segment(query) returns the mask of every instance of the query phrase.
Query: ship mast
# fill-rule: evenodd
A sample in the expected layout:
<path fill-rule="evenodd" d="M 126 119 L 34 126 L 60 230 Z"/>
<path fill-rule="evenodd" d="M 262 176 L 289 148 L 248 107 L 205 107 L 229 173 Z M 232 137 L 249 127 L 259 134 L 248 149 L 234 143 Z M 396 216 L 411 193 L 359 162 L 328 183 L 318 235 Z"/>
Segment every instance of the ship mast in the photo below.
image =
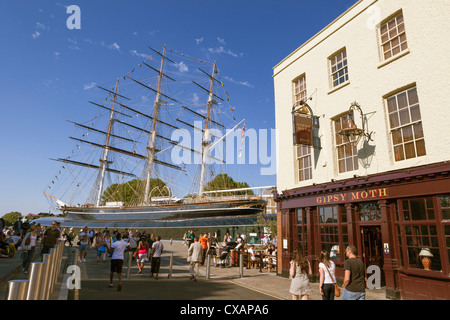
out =
<path fill-rule="evenodd" d="M 100 180 L 98 190 L 97 198 L 96 202 L 96 206 L 100 206 L 102 193 L 104 184 L 105 173 L 107 168 L 107 160 L 109 152 L 109 147 L 112 128 L 114 120 L 113 118 L 114 116 L 114 108 L 116 100 L 118 85 L 119 80 L 117 78 L 114 94 L 114 96 L 110 113 L 108 128 L 106 135 L 106 141 L 102 159 L 100 161 Z"/>
<path fill-rule="evenodd" d="M 164 45 L 163 53 L 161 56 L 161 64 L 158 78 L 158 82 L 154 104 L 153 117 L 153 123 L 152 128 L 151 135 L 147 149 L 148 152 L 146 184 L 144 196 L 144 204 L 149 205 L 150 191 L 151 172 L 152 170 L 155 150 L 156 136 L 156 127 L 159 105 L 160 107 L 160 96 L 161 82 L 163 74 L 163 70 L 164 62 L 165 55 L 166 45 Z"/>
<path fill-rule="evenodd" d="M 205 178 L 206 164 L 207 158 L 210 151 L 210 142 L 209 125 L 211 113 L 212 106 L 216 103 L 213 98 L 214 94 L 213 93 L 213 85 L 215 73 L 217 72 L 215 61 L 213 64 L 213 69 L 212 74 L 210 79 L 210 83 L 209 94 L 207 104 L 208 108 L 206 120 L 205 124 L 205 128 L 202 143 L 202 164 L 201 169 L 200 182 L 198 196 L 203 196 Z"/>

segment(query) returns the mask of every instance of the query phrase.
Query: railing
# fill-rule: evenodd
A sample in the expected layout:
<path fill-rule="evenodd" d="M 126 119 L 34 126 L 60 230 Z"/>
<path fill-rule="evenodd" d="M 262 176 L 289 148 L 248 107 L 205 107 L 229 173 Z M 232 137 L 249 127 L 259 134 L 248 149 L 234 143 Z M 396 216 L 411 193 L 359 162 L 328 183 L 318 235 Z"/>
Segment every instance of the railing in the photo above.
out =
<path fill-rule="evenodd" d="M 54 248 L 51 248 L 48 254 L 43 254 L 43 262 L 35 262 L 31 263 L 31 269 L 28 280 L 12 280 L 8 281 L 8 287 L 6 295 L 6 300 L 49 300 L 51 294 L 53 293 L 55 285 L 61 265 L 64 246 L 63 242 L 59 242 Z"/>

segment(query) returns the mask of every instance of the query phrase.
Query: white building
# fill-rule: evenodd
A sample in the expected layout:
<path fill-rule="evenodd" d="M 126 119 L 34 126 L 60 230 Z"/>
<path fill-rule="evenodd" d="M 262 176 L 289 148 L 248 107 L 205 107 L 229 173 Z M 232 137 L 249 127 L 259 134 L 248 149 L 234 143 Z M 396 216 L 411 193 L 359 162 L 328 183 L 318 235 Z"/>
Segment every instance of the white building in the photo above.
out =
<path fill-rule="evenodd" d="M 288 259 L 293 247 L 299 245 L 312 260 L 319 257 L 321 249 L 340 248 L 336 258 L 339 276 L 343 276 L 344 249 L 347 244 L 354 244 L 367 266 L 374 264 L 381 266 L 383 281 L 389 297 L 417 298 L 430 293 L 429 297 L 450 299 L 450 247 L 450 181 L 448 174 L 450 167 L 450 114 L 448 104 L 450 66 L 448 34 L 450 30 L 450 1 L 444 0 L 360 0 L 340 16 L 274 67 L 275 113 L 278 132 L 277 149 L 277 180 L 280 238 L 289 238 L 289 246 L 284 250 L 281 270 L 289 268 Z M 359 141 L 351 137 L 348 141 L 343 134 L 353 124 L 365 130 Z M 433 253 L 432 266 L 429 271 L 421 262 L 424 247 Z"/>

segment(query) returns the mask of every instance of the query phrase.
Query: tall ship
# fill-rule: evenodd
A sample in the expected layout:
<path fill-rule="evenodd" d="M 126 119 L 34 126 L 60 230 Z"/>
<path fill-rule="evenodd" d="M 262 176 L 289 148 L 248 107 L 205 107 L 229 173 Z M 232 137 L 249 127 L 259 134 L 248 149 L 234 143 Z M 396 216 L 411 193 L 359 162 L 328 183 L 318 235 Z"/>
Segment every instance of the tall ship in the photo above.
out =
<path fill-rule="evenodd" d="M 76 145 L 67 158 L 52 158 L 62 165 L 44 193 L 48 200 L 62 212 L 65 226 L 89 225 L 93 227 L 143 227 L 162 228 L 232 224 L 253 217 L 265 210 L 266 202 L 263 197 L 254 194 L 247 184 L 235 183 L 223 170 L 227 168 L 222 144 L 228 139 L 242 138 L 246 122 L 235 120 L 234 110 L 229 103 L 229 94 L 224 88 L 217 65 L 169 50 L 165 46 L 161 52 L 150 47 L 152 53 L 134 69 L 115 80 L 114 87 L 96 85 L 97 100 L 88 102 L 94 108 L 89 119 L 84 122 L 69 121 L 75 128 L 70 138 Z M 194 66 L 174 61 L 173 55 L 178 55 L 192 62 Z"/>

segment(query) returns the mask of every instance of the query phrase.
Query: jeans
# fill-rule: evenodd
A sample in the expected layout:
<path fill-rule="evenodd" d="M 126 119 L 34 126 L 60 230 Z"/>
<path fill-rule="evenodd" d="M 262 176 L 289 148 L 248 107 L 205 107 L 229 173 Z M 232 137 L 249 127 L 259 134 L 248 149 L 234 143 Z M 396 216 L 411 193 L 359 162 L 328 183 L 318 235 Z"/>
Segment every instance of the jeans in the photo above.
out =
<path fill-rule="evenodd" d="M 35 247 L 31 247 L 31 249 L 24 252 L 23 253 L 23 269 L 28 272 L 28 270 L 35 252 Z"/>
<path fill-rule="evenodd" d="M 365 300 L 365 292 L 352 292 L 345 289 L 343 289 L 342 301 L 343 300 Z"/>
<path fill-rule="evenodd" d="M 334 300 L 335 295 L 334 294 L 335 290 L 335 286 L 334 283 L 330 283 L 332 284 L 323 284 L 322 288 L 324 295 L 322 296 L 322 300 Z"/>

